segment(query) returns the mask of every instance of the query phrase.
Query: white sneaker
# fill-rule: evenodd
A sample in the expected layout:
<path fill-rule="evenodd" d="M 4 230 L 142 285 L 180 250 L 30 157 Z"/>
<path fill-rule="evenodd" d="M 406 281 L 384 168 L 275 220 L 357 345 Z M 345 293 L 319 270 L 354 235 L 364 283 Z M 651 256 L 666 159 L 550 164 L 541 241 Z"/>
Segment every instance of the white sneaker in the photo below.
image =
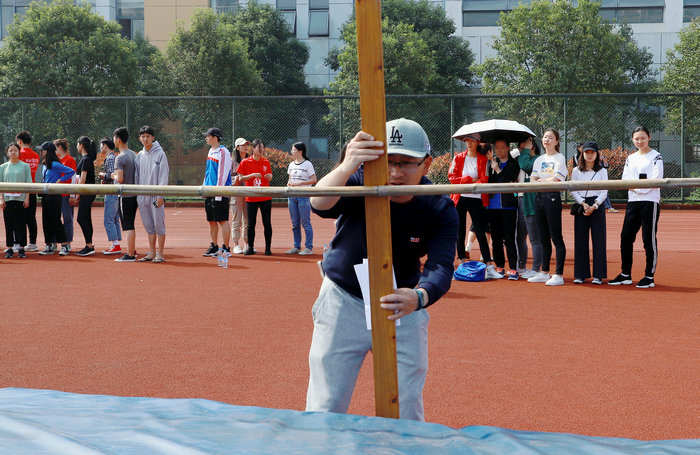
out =
<path fill-rule="evenodd" d="M 243 254 L 244 251 L 243 250 L 240 246 L 236 245 L 233 249 L 233 254 Z"/>
<path fill-rule="evenodd" d="M 531 283 L 546 283 L 550 278 L 550 274 L 545 272 L 540 271 L 542 272 L 538 272 L 536 276 L 529 278 L 527 281 Z"/>
<path fill-rule="evenodd" d="M 29 244 L 25 247 L 25 251 L 34 252 L 39 250 L 38 246 L 35 244 Z"/>
<path fill-rule="evenodd" d="M 519 276 L 524 279 L 528 279 L 537 276 L 537 275 L 539 272 L 537 272 L 531 269 L 528 270 L 523 273 Z"/>
<path fill-rule="evenodd" d="M 564 285 L 564 280 L 562 276 L 560 275 L 554 274 L 545 284 L 545 285 L 550 286 L 557 286 Z"/>
<path fill-rule="evenodd" d="M 18 253 L 20 249 L 20 245 L 18 244 L 14 244 L 12 248 L 12 249 L 14 253 Z"/>
<path fill-rule="evenodd" d="M 485 274 L 485 279 L 502 279 L 503 275 L 497 272 L 495 267 L 492 263 L 492 265 L 487 266 Z"/>
<path fill-rule="evenodd" d="M 311 255 L 313 254 L 313 250 L 309 248 L 306 248 L 304 249 L 297 254 L 301 255 Z"/>

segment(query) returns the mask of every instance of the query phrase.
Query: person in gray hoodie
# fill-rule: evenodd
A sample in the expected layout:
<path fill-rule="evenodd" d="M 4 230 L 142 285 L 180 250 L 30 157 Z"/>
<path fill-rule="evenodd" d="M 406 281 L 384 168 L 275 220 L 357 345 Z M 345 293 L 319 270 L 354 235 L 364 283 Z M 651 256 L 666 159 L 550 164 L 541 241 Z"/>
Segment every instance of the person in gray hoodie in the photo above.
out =
<path fill-rule="evenodd" d="M 137 154 L 135 164 L 135 185 L 168 185 L 169 169 L 167 157 L 160 144 L 155 140 L 154 131 L 150 126 L 146 125 L 139 128 L 139 140 L 145 147 Z M 165 225 L 164 196 L 157 196 L 139 195 L 137 199 L 143 225 L 148 234 L 149 246 L 149 254 L 137 260 L 143 262 L 151 261 L 155 263 L 164 262 L 163 252 L 166 234 Z"/>

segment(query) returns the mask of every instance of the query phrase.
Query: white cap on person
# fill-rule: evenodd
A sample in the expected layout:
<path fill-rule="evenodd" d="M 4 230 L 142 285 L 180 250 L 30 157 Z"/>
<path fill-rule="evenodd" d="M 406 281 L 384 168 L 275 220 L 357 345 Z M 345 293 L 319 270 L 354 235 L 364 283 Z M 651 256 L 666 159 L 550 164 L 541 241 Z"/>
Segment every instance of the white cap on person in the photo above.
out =
<path fill-rule="evenodd" d="M 423 158 L 430 154 L 431 149 L 428 137 L 423 128 L 415 121 L 403 118 L 388 121 L 386 124 L 387 148 L 387 154 L 399 154 L 415 158 Z"/>

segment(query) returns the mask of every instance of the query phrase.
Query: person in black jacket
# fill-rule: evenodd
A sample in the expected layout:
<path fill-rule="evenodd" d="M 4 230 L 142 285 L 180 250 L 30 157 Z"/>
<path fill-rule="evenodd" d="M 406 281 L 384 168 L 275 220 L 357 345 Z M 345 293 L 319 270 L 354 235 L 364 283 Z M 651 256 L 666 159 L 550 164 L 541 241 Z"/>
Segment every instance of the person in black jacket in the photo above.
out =
<path fill-rule="evenodd" d="M 492 239 L 493 258 L 499 272 L 505 267 L 505 260 L 503 248 L 505 244 L 509 269 L 506 274 L 509 280 L 518 280 L 517 265 L 517 250 L 515 240 L 518 202 L 516 193 L 497 193 L 490 196 L 487 212 L 487 217 Z M 518 162 L 510 156 L 509 144 L 504 140 L 495 140 L 494 145 L 495 151 L 488 166 L 488 183 L 513 183 L 517 181 L 520 168 Z"/>

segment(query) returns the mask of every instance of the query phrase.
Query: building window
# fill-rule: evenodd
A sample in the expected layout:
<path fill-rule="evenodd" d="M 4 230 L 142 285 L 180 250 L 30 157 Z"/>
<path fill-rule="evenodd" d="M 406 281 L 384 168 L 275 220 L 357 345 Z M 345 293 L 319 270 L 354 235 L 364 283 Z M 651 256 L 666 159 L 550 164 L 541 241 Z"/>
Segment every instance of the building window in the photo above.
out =
<path fill-rule="evenodd" d="M 239 0 L 210 0 L 210 5 L 213 10 L 218 14 L 222 14 L 226 13 L 231 14 L 235 14 L 240 8 Z"/>
<path fill-rule="evenodd" d="M 283 17 L 290 27 L 292 33 L 296 35 L 296 0 L 277 0 L 277 9 L 281 11 Z"/>
<path fill-rule="evenodd" d="M 4 41 L 7 35 L 7 27 L 13 22 L 16 13 L 21 16 L 24 15 L 31 1 L 32 0 L 0 0 L 0 11 L 1 37 Z"/>
<path fill-rule="evenodd" d="M 690 22 L 694 19 L 700 16 L 700 0 L 684 0 L 684 7 L 683 14 L 684 12 L 683 22 Z"/>
<path fill-rule="evenodd" d="M 605 18 L 613 22 L 640 23 L 659 23 L 663 22 L 664 0 L 603 0 L 600 9 L 600 15 Z"/>
<path fill-rule="evenodd" d="M 329 36 L 329 0 L 309 0 L 309 28 L 308 32 L 309 36 Z"/>
<path fill-rule="evenodd" d="M 127 38 L 131 39 L 140 34 L 142 37 L 144 34 L 144 0 L 117 0 L 116 5 L 116 20 L 122 27 L 122 35 Z"/>
<path fill-rule="evenodd" d="M 613 22 L 642 23 L 663 23 L 664 0 L 601 0 L 600 16 Z M 462 0 L 463 20 L 462 27 L 483 26 L 499 26 L 499 13 L 511 11 L 519 5 L 529 5 L 532 0 Z M 697 4 L 700 10 L 700 0 L 686 0 L 686 4 L 690 3 Z M 578 3 L 574 0 L 574 6 Z"/>

